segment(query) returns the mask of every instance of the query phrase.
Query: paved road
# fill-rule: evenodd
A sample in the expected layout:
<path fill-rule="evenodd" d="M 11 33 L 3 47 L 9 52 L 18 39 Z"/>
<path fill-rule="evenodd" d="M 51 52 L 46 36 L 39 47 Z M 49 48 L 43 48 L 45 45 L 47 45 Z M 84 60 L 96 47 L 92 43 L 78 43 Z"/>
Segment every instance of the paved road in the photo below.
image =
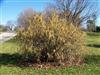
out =
<path fill-rule="evenodd" d="M 16 33 L 12 32 L 2 32 L 4 33 L 0 33 L 0 43 L 2 43 L 8 40 L 9 40 L 15 36 L 16 36 Z"/>

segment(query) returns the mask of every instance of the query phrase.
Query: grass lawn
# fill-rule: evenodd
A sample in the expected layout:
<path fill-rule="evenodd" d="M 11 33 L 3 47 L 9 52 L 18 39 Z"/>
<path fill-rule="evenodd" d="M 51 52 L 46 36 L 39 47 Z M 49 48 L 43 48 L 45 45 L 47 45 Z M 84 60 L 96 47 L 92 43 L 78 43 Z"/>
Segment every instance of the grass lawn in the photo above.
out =
<path fill-rule="evenodd" d="M 15 41 L 17 40 L 11 40 L 6 42 L 2 44 L 0 44 L 0 75 L 100 75 L 100 33 L 87 33 L 86 41 L 87 49 L 88 50 L 85 50 L 84 54 L 86 55 L 84 56 L 86 64 L 85 65 L 77 66 L 70 67 L 66 68 L 56 68 L 58 69 L 53 68 L 48 70 L 40 69 L 42 70 L 36 70 L 32 67 L 21 67 L 16 65 L 20 56 L 18 53 L 19 51 L 19 47 L 18 42 Z"/>

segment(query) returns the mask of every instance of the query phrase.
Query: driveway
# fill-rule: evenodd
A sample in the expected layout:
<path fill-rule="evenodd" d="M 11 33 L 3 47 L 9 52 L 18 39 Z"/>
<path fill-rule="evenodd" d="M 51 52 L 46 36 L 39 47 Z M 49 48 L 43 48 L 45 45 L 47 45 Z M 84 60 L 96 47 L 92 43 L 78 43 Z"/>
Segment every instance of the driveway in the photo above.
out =
<path fill-rule="evenodd" d="M 1 33 L 0 34 L 0 43 L 2 43 L 9 40 L 15 36 L 16 36 L 16 33 L 12 32 L 3 32 Z"/>

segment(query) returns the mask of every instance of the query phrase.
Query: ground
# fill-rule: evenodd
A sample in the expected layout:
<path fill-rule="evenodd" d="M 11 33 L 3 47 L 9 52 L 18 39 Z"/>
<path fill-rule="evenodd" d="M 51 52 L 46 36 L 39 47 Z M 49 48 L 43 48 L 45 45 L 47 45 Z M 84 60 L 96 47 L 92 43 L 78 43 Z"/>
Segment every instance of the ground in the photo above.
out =
<path fill-rule="evenodd" d="M 35 67 L 21 67 L 17 65 L 17 62 L 20 56 L 18 53 L 19 51 L 20 53 L 19 48 L 19 42 L 15 40 L 14 39 L 6 42 L 2 44 L 0 44 L 0 75 L 100 75 L 100 33 L 87 33 L 86 40 L 87 49 L 85 50 L 84 51 L 85 64 L 80 66 L 76 66 L 65 68 L 54 68 L 47 70 L 43 69 L 37 70 L 33 68 Z"/>
<path fill-rule="evenodd" d="M 16 33 L 12 32 L 1 32 L 0 35 L 0 43 L 2 43 L 14 37 L 15 35 L 16 37 Z"/>

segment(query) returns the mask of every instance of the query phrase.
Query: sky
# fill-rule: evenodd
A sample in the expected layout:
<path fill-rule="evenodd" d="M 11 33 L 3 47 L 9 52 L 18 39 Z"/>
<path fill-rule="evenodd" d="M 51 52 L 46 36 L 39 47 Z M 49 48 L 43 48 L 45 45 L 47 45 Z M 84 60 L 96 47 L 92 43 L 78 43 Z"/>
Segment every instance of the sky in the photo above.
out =
<path fill-rule="evenodd" d="M 38 11 L 42 11 L 46 6 L 48 4 L 52 2 L 52 0 L 0 0 L 2 3 L 0 3 L 0 23 L 2 24 L 6 24 L 8 20 L 12 20 L 16 21 L 16 19 L 17 19 L 19 14 L 24 10 L 29 8 L 33 8 L 33 10 Z"/>
<path fill-rule="evenodd" d="M 0 0 L 0 24 L 4 24 L 4 26 L 7 22 L 7 21 L 11 20 L 12 21 L 16 21 L 18 17 L 18 16 L 21 12 L 27 8 L 32 8 L 37 11 L 43 11 L 48 4 L 49 3 L 53 3 L 53 0 Z M 97 3 L 97 7 L 99 10 L 98 11 L 100 12 L 100 0 L 90 0 Z M 97 23 L 95 24 L 100 25 L 100 14 L 97 19 Z"/>

